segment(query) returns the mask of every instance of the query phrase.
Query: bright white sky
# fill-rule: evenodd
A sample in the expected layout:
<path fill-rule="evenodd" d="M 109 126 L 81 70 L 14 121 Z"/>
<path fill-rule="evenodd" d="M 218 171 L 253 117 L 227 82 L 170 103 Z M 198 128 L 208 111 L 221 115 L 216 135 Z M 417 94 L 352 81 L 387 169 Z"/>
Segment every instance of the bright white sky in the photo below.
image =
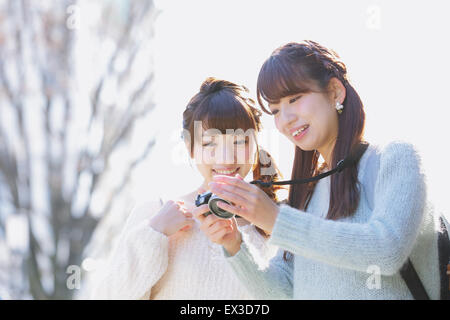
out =
<path fill-rule="evenodd" d="M 446 170 L 445 162 L 449 158 L 447 125 L 450 105 L 448 97 L 447 77 L 450 72 L 450 65 L 447 61 L 450 46 L 447 33 L 450 24 L 446 16 L 450 5 L 446 2 L 370 1 L 355 0 L 342 2 L 328 1 L 188 1 L 158 0 L 156 5 L 163 10 L 157 20 L 155 35 L 156 53 L 154 59 L 156 75 L 154 91 L 157 105 L 151 126 L 159 132 L 158 142 L 149 159 L 136 174 L 134 179 L 133 196 L 139 202 L 159 194 L 165 199 L 173 198 L 178 194 L 190 192 L 201 183 L 200 175 L 189 166 L 183 143 L 178 139 L 181 128 L 182 113 L 188 101 L 198 90 L 202 81 L 209 75 L 247 85 L 254 97 L 257 75 L 263 62 L 275 48 L 290 41 L 311 39 L 330 47 L 339 53 L 347 66 L 350 78 L 365 104 L 367 118 L 366 137 L 369 142 L 382 143 L 395 139 L 402 139 L 412 142 L 421 150 L 429 180 L 430 194 L 439 205 L 445 205 L 450 174 Z M 269 116 L 264 115 L 265 132 L 260 141 L 274 156 L 286 178 L 290 177 L 294 149 L 286 139 L 278 134 Z"/>

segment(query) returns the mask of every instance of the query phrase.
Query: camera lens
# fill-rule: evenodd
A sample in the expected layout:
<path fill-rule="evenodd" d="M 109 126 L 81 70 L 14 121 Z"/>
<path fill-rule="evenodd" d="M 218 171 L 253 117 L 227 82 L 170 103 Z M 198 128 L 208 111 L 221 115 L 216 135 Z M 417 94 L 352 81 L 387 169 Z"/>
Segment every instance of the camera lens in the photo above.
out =
<path fill-rule="evenodd" d="M 232 205 L 227 201 L 223 199 L 222 199 L 215 195 L 213 195 L 210 199 L 208 203 L 209 208 L 211 212 L 220 218 L 227 219 L 231 218 L 235 215 L 234 214 L 222 209 L 216 205 L 220 201 Z"/>

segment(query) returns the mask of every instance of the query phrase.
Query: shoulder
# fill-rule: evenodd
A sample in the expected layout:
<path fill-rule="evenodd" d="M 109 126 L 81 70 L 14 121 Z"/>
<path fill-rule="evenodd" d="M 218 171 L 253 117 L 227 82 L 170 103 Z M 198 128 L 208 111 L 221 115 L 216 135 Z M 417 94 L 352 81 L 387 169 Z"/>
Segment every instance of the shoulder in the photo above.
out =
<path fill-rule="evenodd" d="M 381 168 L 386 168 L 386 167 L 399 170 L 402 169 L 410 171 L 411 174 L 413 171 L 422 172 L 422 162 L 420 153 L 417 147 L 411 143 L 406 141 L 392 141 L 380 147 L 380 164 Z"/>
<path fill-rule="evenodd" d="M 416 189 L 421 192 L 425 192 L 426 188 L 426 179 L 420 153 L 417 147 L 412 143 L 405 141 L 392 141 L 383 145 L 379 145 L 377 149 L 378 155 L 379 168 L 376 181 L 380 188 L 389 188 L 394 185 L 403 190 L 409 190 Z"/>
<path fill-rule="evenodd" d="M 132 225 L 133 225 L 142 221 L 149 218 L 158 212 L 162 205 L 160 202 L 155 200 L 156 201 L 148 201 L 136 204 L 133 208 L 128 216 L 126 224 L 127 226 Z"/>
<path fill-rule="evenodd" d="M 381 144 L 369 144 L 369 147 L 361 159 L 361 169 L 359 173 L 359 179 L 368 189 L 372 190 L 376 180 L 379 184 L 387 179 L 392 183 L 395 180 L 409 181 L 416 184 L 425 180 L 420 153 L 418 149 L 411 142 L 396 140 Z"/>
<path fill-rule="evenodd" d="M 162 205 L 161 203 L 155 200 L 156 201 L 148 201 L 136 204 L 133 209 L 132 208 L 131 214 L 146 213 L 156 210 L 158 210 Z"/>
<path fill-rule="evenodd" d="M 394 167 L 399 166 L 409 166 L 407 165 L 421 166 L 421 158 L 420 153 L 417 147 L 413 144 L 407 141 L 395 140 L 387 143 L 381 144 L 369 144 L 369 148 L 361 158 L 361 163 L 370 163 L 375 160 L 379 163 L 381 167 L 386 166 Z"/>
<path fill-rule="evenodd" d="M 419 156 L 419 151 L 415 145 L 410 142 L 406 141 L 395 140 L 380 146 L 379 146 L 383 155 L 399 157 L 404 157 L 418 158 Z"/>

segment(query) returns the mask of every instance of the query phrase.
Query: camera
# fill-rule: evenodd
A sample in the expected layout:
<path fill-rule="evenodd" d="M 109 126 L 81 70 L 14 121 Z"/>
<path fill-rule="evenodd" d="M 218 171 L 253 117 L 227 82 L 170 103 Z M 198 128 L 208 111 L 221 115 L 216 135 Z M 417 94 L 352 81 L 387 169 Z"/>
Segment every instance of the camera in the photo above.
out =
<path fill-rule="evenodd" d="M 210 212 L 205 213 L 204 216 L 207 216 L 212 213 L 218 217 L 224 219 L 229 219 L 235 216 L 234 214 L 222 209 L 216 205 L 220 201 L 221 201 L 231 205 L 231 203 L 215 195 L 211 192 L 206 192 L 198 195 L 194 204 L 198 207 L 204 204 L 208 204 L 208 206 L 210 210 Z"/>

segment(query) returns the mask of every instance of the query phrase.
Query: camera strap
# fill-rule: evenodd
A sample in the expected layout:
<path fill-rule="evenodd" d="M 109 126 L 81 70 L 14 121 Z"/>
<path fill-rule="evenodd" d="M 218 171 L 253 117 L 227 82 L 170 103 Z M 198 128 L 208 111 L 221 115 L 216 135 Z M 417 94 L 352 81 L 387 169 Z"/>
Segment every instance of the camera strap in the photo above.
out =
<path fill-rule="evenodd" d="M 310 178 L 304 179 L 298 179 L 282 181 L 277 181 L 265 182 L 260 180 L 256 180 L 249 182 L 252 184 L 258 184 L 264 187 L 269 187 L 273 185 L 301 184 L 316 181 L 338 172 L 340 172 L 346 168 L 350 167 L 357 164 L 359 160 L 367 149 L 370 143 L 365 142 L 361 142 L 350 155 L 345 158 L 340 160 L 337 164 L 335 168 L 331 170 Z"/>

